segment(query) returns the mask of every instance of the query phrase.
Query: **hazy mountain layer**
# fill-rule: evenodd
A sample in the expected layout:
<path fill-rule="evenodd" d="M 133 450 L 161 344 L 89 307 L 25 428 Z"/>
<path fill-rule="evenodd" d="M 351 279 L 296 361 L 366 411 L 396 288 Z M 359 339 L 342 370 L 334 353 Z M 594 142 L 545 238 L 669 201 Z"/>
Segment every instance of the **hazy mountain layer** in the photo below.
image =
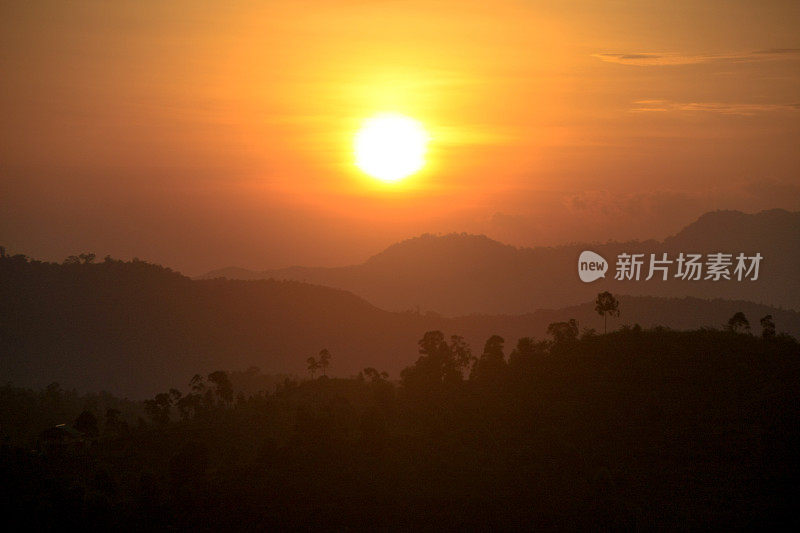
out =
<path fill-rule="evenodd" d="M 392 377 L 417 359 L 417 342 L 425 331 L 437 329 L 448 335 L 463 334 L 477 354 L 490 334 L 500 334 L 511 346 L 520 336 L 544 336 L 548 323 L 576 317 L 582 326 L 602 330 L 603 324 L 588 296 L 583 305 L 519 315 L 465 316 L 450 319 L 431 313 L 387 312 L 346 291 L 291 281 L 192 280 L 170 270 L 141 262 L 107 261 L 103 263 L 61 265 L 27 261 L 23 256 L 0 258 L 0 379 L 24 386 L 42 386 L 54 381 L 84 390 L 108 390 L 136 396 L 146 395 L 189 379 L 195 372 L 206 373 L 219 368 L 234 370 L 257 365 L 264 372 L 305 372 L 305 360 L 326 347 L 332 352 L 331 373 L 349 376 L 370 365 L 390 372 Z M 772 313 L 779 329 L 796 335 L 800 330 L 800 313 L 750 303 L 715 300 L 621 297 L 621 317 L 609 320 L 609 328 L 637 322 L 644 326 L 663 325 L 678 328 L 722 325 L 735 311 L 743 311 L 757 328 L 758 318 Z"/>
<path fill-rule="evenodd" d="M 558 247 L 517 248 L 494 241 L 484 236 L 457 234 L 442 236 L 425 235 L 395 244 L 361 264 L 336 268 L 294 267 L 256 272 L 238 268 L 221 269 L 207 274 L 205 278 L 225 277 L 232 279 L 292 279 L 339 288 L 353 292 L 382 308 L 393 310 L 419 309 L 436 311 L 452 316 L 468 313 L 522 313 L 577 304 L 588 300 L 601 290 L 634 295 L 739 299 L 800 310 L 800 212 L 770 210 L 751 215 L 729 210 L 707 213 L 675 235 L 662 241 L 570 245 Z M 647 262 L 643 267 L 640 281 L 614 279 L 617 254 L 624 253 L 655 254 L 658 259 L 665 251 L 672 260 L 680 253 L 739 253 L 763 255 L 758 280 L 691 281 L 674 278 L 675 263 L 667 282 L 656 276 L 647 282 Z M 578 257 L 583 250 L 592 250 L 603 256 L 611 265 L 606 277 L 589 284 L 581 282 L 577 274 Z"/>

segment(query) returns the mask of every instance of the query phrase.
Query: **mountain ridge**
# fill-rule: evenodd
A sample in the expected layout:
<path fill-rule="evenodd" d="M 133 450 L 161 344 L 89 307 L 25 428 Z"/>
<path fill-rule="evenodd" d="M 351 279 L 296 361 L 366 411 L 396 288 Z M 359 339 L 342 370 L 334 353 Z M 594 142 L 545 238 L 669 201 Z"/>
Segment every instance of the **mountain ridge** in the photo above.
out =
<path fill-rule="evenodd" d="M 593 298 L 576 305 L 521 314 L 488 315 L 472 314 L 449 318 L 433 313 L 387 311 L 348 291 L 290 280 L 192 280 L 168 269 L 139 261 L 125 262 L 112 260 L 89 264 L 60 264 L 36 262 L 17 256 L 0 258 L 0 338 L 0 373 L 4 381 L 24 386 L 42 387 L 52 382 L 91 391 L 104 389 L 138 397 L 148 396 L 194 374 L 206 374 L 218 369 L 238 370 L 256 366 L 268 373 L 305 373 L 305 360 L 327 347 L 333 355 L 331 371 L 334 375 L 352 375 L 369 365 L 389 372 L 393 376 L 417 359 L 417 342 L 426 331 L 439 330 L 448 335 L 463 335 L 478 355 L 486 339 L 496 334 L 506 338 L 507 353 L 521 336 L 545 337 L 548 323 L 576 318 L 582 328 L 602 329 L 604 323 L 594 310 Z M 759 318 L 771 313 L 779 330 L 795 335 L 800 331 L 800 313 L 743 301 L 662 298 L 619 295 L 621 316 L 609 319 L 609 329 L 639 322 L 643 327 L 662 326 L 678 329 L 722 326 L 735 312 L 744 311 L 756 330 Z"/>
<path fill-rule="evenodd" d="M 423 308 L 453 316 L 468 313 L 523 313 L 542 308 L 574 304 L 587 300 L 598 287 L 614 292 L 671 297 L 732 298 L 800 309 L 800 282 L 794 274 L 800 264 L 800 213 L 774 209 L 751 214 L 728 210 L 708 212 L 673 235 L 661 240 L 570 244 L 546 247 L 516 247 L 479 235 L 453 233 L 444 235 L 425 234 L 395 243 L 360 264 L 337 267 L 293 267 L 260 271 L 231 267 L 210 272 L 201 279 L 220 277 L 235 279 L 292 279 L 341 288 L 358 294 L 379 307 L 391 310 Z M 761 279 L 754 282 L 665 281 L 614 282 L 612 269 L 605 279 L 589 285 L 580 283 L 576 275 L 577 257 L 585 249 L 596 251 L 610 260 L 622 251 L 633 253 L 669 253 L 672 258 L 679 253 L 758 252 L 765 256 Z M 520 297 L 521 292 L 530 295 L 528 301 Z"/>

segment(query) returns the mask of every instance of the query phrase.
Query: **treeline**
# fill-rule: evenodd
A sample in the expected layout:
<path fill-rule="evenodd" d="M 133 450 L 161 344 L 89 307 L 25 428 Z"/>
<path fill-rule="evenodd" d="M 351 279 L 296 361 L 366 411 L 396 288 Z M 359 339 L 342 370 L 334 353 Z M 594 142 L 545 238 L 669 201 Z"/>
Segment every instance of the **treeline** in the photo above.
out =
<path fill-rule="evenodd" d="M 0 441 L 7 445 L 30 447 L 35 446 L 37 436 L 45 429 L 64 423 L 75 425 L 83 413 L 89 413 L 94 420 L 117 416 L 132 423 L 145 416 L 142 402 L 122 399 L 108 392 L 80 394 L 75 390 L 64 389 L 57 383 L 52 383 L 40 391 L 5 384 L 0 387 Z"/>
<path fill-rule="evenodd" d="M 546 528 L 761 527 L 795 524 L 800 474 L 796 450 L 800 444 L 800 346 L 791 336 L 758 336 L 718 330 L 676 331 L 630 327 L 603 335 L 577 333 L 577 324 L 554 325 L 553 340 L 522 338 L 509 348 L 502 337 L 493 336 L 475 353 L 461 338 L 430 330 L 418 341 L 419 358 L 394 381 L 372 367 L 351 378 L 282 379 L 274 389 L 245 393 L 237 390 L 235 375 L 219 372 L 192 378 L 184 390 L 168 390 L 142 404 L 142 421 L 129 424 L 127 433 L 103 430 L 102 412 L 97 435 L 60 446 L 3 446 L 1 464 L 6 498 L 37 527 L 49 524 L 158 529 L 385 528 Z"/>
<path fill-rule="evenodd" d="M 327 347 L 335 358 L 329 372 L 339 376 L 354 375 L 368 365 L 397 376 L 414 358 L 408 347 L 424 330 L 461 331 L 473 346 L 480 346 L 493 332 L 512 340 L 527 335 L 545 336 L 548 325 L 575 317 L 582 327 L 617 329 L 621 322 L 671 325 L 676 329 L 693 329 L 703 325 L 722 325 L 735 311 L 744 311 L 758 331 L 758 319 L 770 313 L 779 331 L 800 332 L 800 313 L 744 302 L 621 298 L 621 319 L 610 306 L 600 318 L 590 302 L 576 308 L 540 312 L 522 316 L 469 316 L 454 318 L 384 311 L 345 291 L 295 282 L 274 281 L 192 280 L 166 268 L 137 260 L 96 259 L 92 254 L 79 254 L 59 264 L 38 261 L 19 255 L 0 258 L 0 382 L 41 389 L 53 381 L 85 391 L 109 390 L 138 399 L 175 387 L 175 378 L 200 373 L 204 376 L 217 369 L 242 369 L 259 365 L 265 374 L 304 373 L 309 355 L 319 364 L 315 374 L 327 373 L 325 358 L 317 355 L 321 347 Z"/>

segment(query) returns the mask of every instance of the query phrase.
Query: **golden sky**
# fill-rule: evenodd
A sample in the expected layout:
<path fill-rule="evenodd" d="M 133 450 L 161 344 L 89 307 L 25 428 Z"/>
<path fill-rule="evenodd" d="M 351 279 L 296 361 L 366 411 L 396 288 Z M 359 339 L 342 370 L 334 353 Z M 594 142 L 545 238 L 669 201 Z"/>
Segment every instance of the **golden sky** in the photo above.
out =
<path fill-rule="evenodd" d="M 559 2 L 385 1 L 153 2 L 2 2 L 0 14 L 0 245 L 37 257 L 56 260 L 80 251 L 150 259 L 192 274 L 227 265 L 264 268 L 297 264 L 334 265 L 358 262 L 395 241 L 426 232 L 467 231 L 526 246 L 667 236 L 707 210 L 727 208 L 749 211 L 778 207 L 800 210 L 800 2 L 709 1 Z M 384 111 L 400 112 L 423 122 L 431 137 L 425 170 L 390 187 L 366 176 L 353 166 L 352 138 L 364 118 Z"/>

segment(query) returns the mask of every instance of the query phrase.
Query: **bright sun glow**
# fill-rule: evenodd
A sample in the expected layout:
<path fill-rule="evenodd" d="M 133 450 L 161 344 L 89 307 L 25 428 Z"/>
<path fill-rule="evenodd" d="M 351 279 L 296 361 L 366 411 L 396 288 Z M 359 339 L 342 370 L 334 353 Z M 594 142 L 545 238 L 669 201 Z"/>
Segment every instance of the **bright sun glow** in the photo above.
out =
<path fill-rule="evenodd" d="M 387 113 L 377 115 L 365 121 L 355 137 L 355 163 L 362 171 L 384 182 L 396 182 L 420 170 L 424 165 L 428 135 L 420 122 L 404 115 Z"/>

